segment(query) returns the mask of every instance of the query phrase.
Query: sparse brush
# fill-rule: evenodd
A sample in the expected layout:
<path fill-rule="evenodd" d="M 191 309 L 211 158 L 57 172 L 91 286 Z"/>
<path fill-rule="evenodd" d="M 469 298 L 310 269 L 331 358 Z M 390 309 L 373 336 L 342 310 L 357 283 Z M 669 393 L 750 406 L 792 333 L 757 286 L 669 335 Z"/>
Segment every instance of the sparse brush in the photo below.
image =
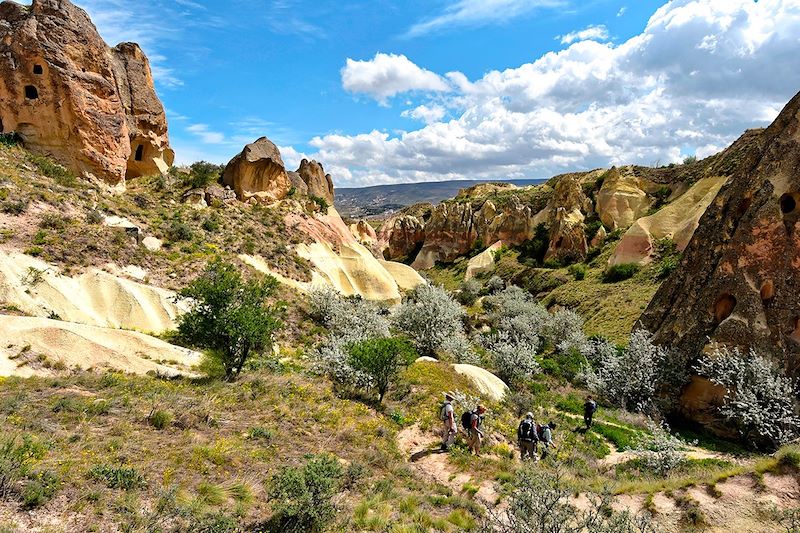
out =
<path fill-rule="evenodd" d="M 173 419 L 173 415 L 169 412 L 164 410 L 158 409 L 154 409 L 148 417 L 148 422 L 155 428 L 159 430 L 163 430 L 170 426 Z"/>

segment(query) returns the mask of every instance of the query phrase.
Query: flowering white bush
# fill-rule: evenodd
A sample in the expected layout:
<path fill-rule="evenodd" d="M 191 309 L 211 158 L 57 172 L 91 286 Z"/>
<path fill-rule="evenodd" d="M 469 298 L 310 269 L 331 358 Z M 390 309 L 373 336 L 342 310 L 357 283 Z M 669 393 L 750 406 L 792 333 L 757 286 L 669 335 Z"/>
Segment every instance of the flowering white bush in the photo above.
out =
<path fill-rule="evenodd" d="M 501 277 L 497 276 L 492 276 L 494 277 L 490 278 L 486 285 L 488 292 L 492 294 L 502 291 L 506 286 L 505 281 Z"/>
<path fill-rule="evenodd" d="M 743 438 L 751 445 L 758 447 L 777 447 L 794 439 L 800 434 L 800 420 L 797 403 L 798 383 L 787 376 L 769 360 L 752 350 L 745 356 L 737 349 L 729 350 L 724 347 L 718 349 L 712 354 L 700 360 L 695 369 L 698 374 L 727 389 L 724 403 L 719 412 L 730 422 L 735 425 Z"/>
<path fill-rule="evenodd" d="M 652 406 L 653 398 L 659 383 L 659 370 L 663 365 L 667 355 L 666 351 L 652 343 L 650 333 L 643 329 L 632 332 L 628 348 L 620 354 L 605 347 L 597 355 L 599 359 L 596 369 L 585 367 L 581 376 L 591 391 L 607 400 L 628 410 L 639 411 L 646 411 Z"/>
<path fill-rule="evenodd" d="M 473 346 L 465 335 L 455 335 L 444 340 L 440 346 L 439 351 L 457 363 L 480 365 L 481 361 L 480 357 L 476 352 Z"/>
<path fill-rule="evenodd" d="M 455 301 L 449 293 L 440 287 L 429 285 L 420 285 L 409 296 L 404 303 L 397 308 L 392 317 L 394 326 L 405 334 L 415 346 L 421 355 L 432 356 L 454 337 L 464 337 L 464 324 L 465 312 L 461 305 Z"/>
<path fill-rule="evenodd" d="M 507 333 L 514 342 L 520 342 L 539 348 L 542 344 L 541 339 L 550 321 L 550 315 L 546 309 L 535 301 L 533 297 L 526 291 L 516 286 L 512 285 L 502 291 L 484 300 L 484 306 L 489 312 L 489 318 L 492 324 L 496 329 Z"/>
<path fill-rule="evenodd" d="M 584 322 L 580 315 L 569 309 L 560 309 L 551 315 L 544 331 L 544 333 L 549 343 L 556 348 L 559 352 L 564 353 L 574 350 L 580 353 L 583 353 L 588 350 L 588 340 L 583 331 Z"/>
<path fill-rule="evenodd" d="M 685 463 L 686 459 L 683 452 L 687 444 L 671 434 L 668 425 L 655 423 L 651 420 L 647 423 L 649 433 L 640 439 L 633 451 L 637 457 L 641 459 L 645 469 L 661 477 L 668 475 L 671 471 Z"/>
<path fill-rule="evenodd" d="M 337 292 L 329 288 L 313 290 L 309 296 L 311 308 L 311 316 L 321 324 L 328 328 L 333 337 L 343 337 L 352 342 L 369 338 L 389 337 L 389 328 L 390 322 L 381 309 L 375 304 L 359 297 L 344 298 Z"/>
<path fill-rule="evenodd" d="M 502 331 L 496 334 L 483 338 L 483 344 L 492 358 L 494 368 L 499 377 L 510 383 L 522 381 L 542 371 L 535 358 L 537 351 L 537 344 L 529 344 L 525 341 L 515 342 L 509 333 Z"/>

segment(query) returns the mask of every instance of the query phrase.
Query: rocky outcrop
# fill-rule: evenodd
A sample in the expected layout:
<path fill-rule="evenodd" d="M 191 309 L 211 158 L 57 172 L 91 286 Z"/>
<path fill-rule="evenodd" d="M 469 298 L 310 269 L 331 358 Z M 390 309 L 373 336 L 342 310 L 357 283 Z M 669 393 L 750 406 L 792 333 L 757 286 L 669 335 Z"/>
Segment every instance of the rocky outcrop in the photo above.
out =
<path fill-rule="evenodd" d="M 369 248 L 373 246 L 377 243 L 377 236 L 373 227 L 365 220 L 360 220 L 349 225 L 349 227 L 351 232 L 357 241 L 363 245 Z"/>
<path fill-rule="evenodd" d="M 636 176 L 629 167 L 621 171 L 613 166 L 604 176 L 604 181 L 597 195 L 597 212 L 600 219 L 605 226 L 612 230 L 628 228 L 635 221 L 646 214 L 653 202 L 646 192 L 644 180 Z"/>
<path fill-rule="evenodd" d="M 654 332 L 656 342 L 668 345 L 696 357 L 706 348 L 708 342 L 753 349 L 770 356 L 793 376 L 800 373 L 800 213 L 800 94 L 792 99 L 775 121 L 760 137 L 706 211 L 684 253 L 680 266 L 662 286 L 641 318 L 641 325 Z M 704 395 L 694 389 L 692 405 L 683 398 L 684 412 L 695 420 L 712 415 L 712 402 L 695 401 Z"/>
<path fill-rule="evenodd" d="M 167 126 L 163 108 L 156 95 L 148 61 L 137 45 L 125 43 L 112 50 L 103 41 L 86 13 L 66 0 L 34 0 L 30 7 L 7 1 L 0 3 L 0 132 L 17 131 L 27 148 L 35 152 L 51 156 L 79 175 L 98 179 L 122 188 L 126 175 L 132 177 L 166 170 L 174 158 L 167 141 Z"/>
<path fill-rule="evenodd" d="M 390 218 L 381 225 L 377 236 L 379 249 L 385 259 L 395 261 L 405 261 L 409 258 L 413 259 L 421 248 L 425 240 L 425 222 L 423 218 L 409 214 L 401 214 Z"/>
<path fill-rule="evenodd" d="M 470 280 L 481 274 L 491 272 L 495 266 L 495 254 L 501 249 L 503 245 L 502 241 L 498 241 L 479 254 L 469 260 L 465 275 L 465 280 Z"/>
<path fill-rule="evenodd" d="M 223 183 L 233 189 L 240 200 L 245 201 L 253 198 L 260 202 L 271 203 L 285 198 L 289 192 L 292 186 L 278 148 L 275 144 L 264 136 L 253 143 L 246 145 L 242 152 L 233 158 L 227 165 L 223 174 Z"/>
<path fill-rule="evenodd" d="M 700 219 L 727 179 L 726 177 L 710 177 L 701 179 L 686 192 L 671 203 L 652 215 L 637 219 L 623 236 L 608 263 L 614 265 L 626 263 L 646 263 L 650 261 L 656 242 L 661 239 L 669 239 L 675 242 L 677 251 L 684 251 L 699 224 Z"/>
<path fill-rule="evenodd" d="M 291 186 L 294 190 L 294 196 L 308 196 L 308 187 L 307 185 L 298 172 L 293 171 L 289 171 L 287 174 L 289 178 Z"/>
<path fill-rule="evenodd" d="M 315 196 L 324 199 L 329 205 L 333 205 L 334 201 L 334 187 L 330 174 L 325 174 L 322 164 L 314 160 L 310 161 L 303 159 L 300 164 L 297 173 L 306 186 L 307 196 Z"/>
<path fill-rule="evenodd" d="M 554 191 L 545 209 L 536 215 L 535 222 L 544 224 L 550 228 L 549 243 L 544 259 L 564 262 L 579 261 L 586 257 L 588 249 L 584 227 L 585 215 L 593 212 L 592 201 L 584 193 L 579 179 L 571 175 L 566 175 L 557 179 L 554 185 Z"/>

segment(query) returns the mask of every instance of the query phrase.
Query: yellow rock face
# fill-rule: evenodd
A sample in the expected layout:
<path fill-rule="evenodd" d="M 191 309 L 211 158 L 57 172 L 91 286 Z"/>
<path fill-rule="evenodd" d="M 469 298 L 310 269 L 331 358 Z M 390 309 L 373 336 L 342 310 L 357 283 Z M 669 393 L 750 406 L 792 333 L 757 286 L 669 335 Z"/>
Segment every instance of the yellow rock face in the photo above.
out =
<path fill-rule="evenodd" d="M 509 389 L 507 385 L 498 377 L 487 370 L 473 365 L 463 364 L 456 364 L 452 366 L 457 373 L 467 376 L 475 385 L 478 390 L 487 398 L 493 401 L 502 401 Z"/>
<path fill-rule="evenodd" d="M 465 275 L 465 279 L 469 280 L 482 273 L 487 272 L 493 269 L 495 264 L 495 260 L 494 255 L 503 245 L 502 241 L 498 241 L 469 261 Z"/>
<path fill-rule="evenodd" d="M 41 317 L 48 317 L 55 314 L 64 321 L 102 327 L 132 329 L 146 332 L 159 333 L 175 328 L 175 320 L 182 310 L 175 302 L 175 293 L 119 277 L 98 269 L 93 269 L 77 277 L 68 277 L 60 274 L 57 268 L 35 258 L 18 253 L 0 254 L 0 301 L 14 305 L 26 314 Z"/>
<path fill-rule="evenodd" d="M 650 206 L 650 201 L 639 180 L 631 173 L 621 173 L 617 168 L 612 168 L 608 173 L 597 196 L 597 212 L 604 225 L 612 230 L 629 227 L 634 221 L 646 214 Z"/>
<path fill-rule="evenodd" d="M 201 354 L 187 349 L 174 346 L 155 338 L 140 333 L 99 327 L 41 318 L 0 315 L 0 376 L 18 376 L 49 375 L 54 373 L 35 360 L 25 365 L 25 353 L 34 356 L 44 355 L 49 362 L 62 364 L 67 368 L 107 368 L 131 373 L 144 374 L 151 371 L 170 376 L 181 374 L 191 375 L 190 367 L 200 363 Z"/>
<path fill-rule="evenodd" d="M 681 251 L 685 249 L 698 226 L 699 221 L 726 181 L 725 177 L 702 178 L 680 197 L 654 214 L 637 220 L 623 236 L 608 263 L 612 265 L 627 263 L 645 263 L 650 260 L 655 240 L 671 238 L 676 244 L 677 249 Z"/>

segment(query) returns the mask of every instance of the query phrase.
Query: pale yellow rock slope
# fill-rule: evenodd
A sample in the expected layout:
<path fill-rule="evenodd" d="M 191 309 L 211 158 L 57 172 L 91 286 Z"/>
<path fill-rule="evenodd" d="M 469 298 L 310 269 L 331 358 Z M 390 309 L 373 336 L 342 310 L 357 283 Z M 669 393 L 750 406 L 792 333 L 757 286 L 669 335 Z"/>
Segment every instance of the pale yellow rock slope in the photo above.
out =
<path fill-rule="evenodd" d="M 495 254 L 503 245 L 502 241 L 498 241 L 482 252 L 469 260 L 465 276 L 465 280 L 469 280 L 480 274 L 493 270 L 495 265 Z"/>
<path fill-rule="evenodd" d="M 473 365 L 463 364 L 456 364 L 452 366 L 457 373 L 467 376 L 475 385 L 482 395 L 491 400 L 499 402 L 503 400 L 509 388 L 501 379 L 487 370 Z"/>
<path fill-rule="evenodd" d="M 41 317 L 57 316 L 64 321 L 103 327 L 129 329 L 153 333 L 160 333 L 175 328 L 175 320 L 182 309 L 175 301 L 175 293 L 120 277 L 98 269 L 92 269 L 76 277 L 69 277 L 60 273 L 59 269 L 40 260 L 20 253 L 0 253 L 0 301 L 14 306 L 26 314 Z"/>
<path fill-rule="evenodd" d="M 665 238 L 673 239 L 679 252 L 684 250 L 698 226 L 700 219 L 726 181 L 726 177 L 710 177 L 701 179 L 679 198 L 652 215 L 640 218 L 625 233 L 609 261 L 611 265 L 627 263 L 645 263 L 650 261 L 655 241 Z"/>
<path fill-rule="evenodd" d="M 164 375 L 191 374 L 189 369 L 199 363 L 201 355 L 196 352 L 175 346 L 141 333 L 86 325 L 34 317 L 0 315 L 0 376 L 18 375 L 24 377 L 35 375 L 51 375 L 54 363 L 63 368 L 105 368 L 140 374 L 154 372 Z M 44 360 L 50 364 L 43 365 Z"/>

